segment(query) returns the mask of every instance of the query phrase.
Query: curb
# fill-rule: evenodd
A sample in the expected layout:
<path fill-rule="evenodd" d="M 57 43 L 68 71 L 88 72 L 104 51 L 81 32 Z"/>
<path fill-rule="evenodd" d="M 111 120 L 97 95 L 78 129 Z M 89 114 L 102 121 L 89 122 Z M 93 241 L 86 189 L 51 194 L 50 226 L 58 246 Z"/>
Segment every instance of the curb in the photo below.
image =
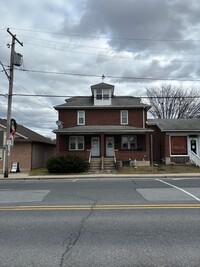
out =
<path fill-rule="evenodd" d="M 113 178 L 113 179 L 120 178 L 125 178 L 144 179 L 149 178 L 153 179 L 162 178 L 166 179 L 175 178 L 181 178 L 179 179 L 186 178 L 200 178 L 200 173 L 187 173 L 189 174 L 184 173 L 180 173 L 176 174 L 177 173 L 171 174 L 140 174 L 142 175 L 136 174 L 97 174 L 67 175 L 47 175 L 29 176 L 28 173 L 19 173 L 17 174 L 11 174 L 6 178 L 5 179 L 2 173 L 0 176 L 0 181 L 17 180 L 44 180 L 69 179 L 84 179 Z"/>

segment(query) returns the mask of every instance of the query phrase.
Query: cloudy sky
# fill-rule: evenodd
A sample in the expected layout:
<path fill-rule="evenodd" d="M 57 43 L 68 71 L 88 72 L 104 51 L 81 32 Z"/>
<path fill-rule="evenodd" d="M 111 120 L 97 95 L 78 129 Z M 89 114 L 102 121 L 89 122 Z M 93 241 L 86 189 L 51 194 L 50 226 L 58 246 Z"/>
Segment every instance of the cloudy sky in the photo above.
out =
<path fill-rule="evenodd" d="M 23 65 L 14 70 L 14 81 L 12 111 L 12 116 L 19 123 L 47 137 L 56 138 L 51 130 L 56 129 L 57 112 L 53 107 L 64 102 L 67 97 L 78 95 L 91 95 L 90 86 L 102 82 L 101 75 L 105 75 L 105 82 L 115 85 L 115 95 L 145 96 L 146 88 L 164 83 L 174 83 L 187 88 L 192 87 L 199 88 L 200 76 L 200 0 L 80 0 L 36 0 L 32 1 L 24 0 L 2 0 L 0 7 L 0 60 L 9 74 L 10 51 L 11 37 L 7 31 L 7 27 L 23 44 L 23 48 L 16 42 L 15 51 L 23 55 Z M 0 117 L 6 119 L 8 84 L 8 80 L 0 64 Z M 43 97 L 34 95 L 43 95 Z"/>

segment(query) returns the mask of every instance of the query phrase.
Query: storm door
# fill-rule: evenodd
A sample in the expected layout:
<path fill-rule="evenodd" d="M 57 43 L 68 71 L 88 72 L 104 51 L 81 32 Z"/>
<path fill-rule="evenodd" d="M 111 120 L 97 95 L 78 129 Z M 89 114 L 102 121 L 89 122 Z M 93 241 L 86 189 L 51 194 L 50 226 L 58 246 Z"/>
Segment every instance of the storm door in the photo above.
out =
<path fill-rule="evenodd" d="M 99 157 L 100 155 L 100 144 L 99 137 L 92 137 L 91 140 L 91 156 L 94 157 Z"/>

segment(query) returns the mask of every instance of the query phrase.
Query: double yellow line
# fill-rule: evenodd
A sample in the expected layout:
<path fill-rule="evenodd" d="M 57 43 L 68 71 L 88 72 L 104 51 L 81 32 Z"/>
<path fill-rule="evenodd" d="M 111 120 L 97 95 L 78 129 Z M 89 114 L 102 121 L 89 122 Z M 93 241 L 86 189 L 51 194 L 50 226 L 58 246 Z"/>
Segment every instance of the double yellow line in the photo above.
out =
<path fill-rule="evenodd" d="M 30 211 L 34 210 L 38 211 L 43 210 L 66 210 L 70 211 L 71 210 L 75 211 L 78 210 L 78 211 L 83 210 L 129 210 L 152 209 L 200 209 L 200 204 L 113 204 L 99 205 L 101 204 L 93 206 L 89 205 L 70 205 L 40 206 L 0 206 L 0 211 Z"/>

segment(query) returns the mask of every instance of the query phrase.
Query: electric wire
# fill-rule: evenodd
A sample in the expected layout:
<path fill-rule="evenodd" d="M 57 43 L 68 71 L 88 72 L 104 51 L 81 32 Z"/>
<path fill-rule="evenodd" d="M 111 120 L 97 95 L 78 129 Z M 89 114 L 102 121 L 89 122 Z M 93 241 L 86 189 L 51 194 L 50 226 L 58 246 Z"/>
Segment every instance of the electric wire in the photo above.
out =
<path fill-rule="evenodd" d="M 52 110 L 53 108 L 48 105 L 42 101 L 38 98 L 37 99 L 37 95 L 32 94 L 30 91 L 20 84 L 18 82 L 14 81 L 15 83 L 27 92 L 29 93 L 29 97 L 30 96 L 36 97 L 34 98 L 36 99 L 43 104 L 43 106 L 47 107 Z M 13 96 L 16 95 L 20 96 L 20 94 L 12 94 Z M 27 94 L 26 96 L 28 96 Z"/>
<path fill-rule="evenodd" d="M 89 48 L 102 50 L 118 52 L 118 49 L 102 47 L 98 46 L 84 45 L 85 44 L 68 43 L 58 42 L 56 41 L 39 38 L 23 35 L 20 34 L 20 37 L 23 37 L 35 40 L 37 40 L 53 44 L 57 44 L 61 45 L 70 46 L 84 47 Z M 172 52 L 156 51 L 149 51 L 143 50 L 145 51 L 139 50 L 130 50 L 126 49 L 122 51 L 124 52 L 133 53 L 137 53 L 154 54 L 159 54 L 176 55 L 183 55 L 196 56 L 200 54 L 181 53 L 183 52 L 174 53 Z M 24 42 L 24 43 L 29 44 L 28 42 Z M 39 45 L 37 44 L 31 44 L 33 45 Z M 53 48 L 52 46 L 52 49 L 56 49 L 58 48 Z M 49 48 L 51 47 L 46 47 Z"/>
<path fill-rule="evenodd" d="M 79 54 L 90 55 L 94 56 L 110 58 L 119 59 L 124 59 L 136 61 L 146 61 L 153 62 L 151 61 L 168 62 L 173 62 L 173 64 L 176 63 L 184 62 L 193 63 L 199 63 L 200 61 L 200 60 L 186 60 L 164 59 L 149 58 L 149 59 L 140 58 L 132 57 L 119 56 L 111 55 L 106 55 L 88 52 L 78 51 L 70 50 L 61 48 L 49 47 L 41 45 L 29 43 L 27 42 L 22 42 L 29 45 L 34 46 L 50 49 L 61 51 L 65 51 L 71 53 L 75 53 Z"/>
<path fill-rule="evenodd" d="M 178 78 L 180 79 L 174 78 L 163 78 L 155 77 L 157 78 L 149 77 L 145 77 L 127 76 L 122 76 L 106 75 L 107 78 L 116 79 L 136 80 L 144 80 L 163 81 L 170 81 L 189 82 L 199 82 L 200 80 L 200 79 L 192 79 Z M 14 69 L 19 71 L 26 72 L 34 73 L 47 74 L 63 75 L 72 76 L 89 77 L 93 77 L 98 78 L 101 76 L 93 74 L 74 73 L 65 72 L 51 71 L 40 70 L 26 69 L 18 69 L 16 68 Z"/>
<path fill-rule="evenodd" d="M 102 39 L 117 40 L 126 40 L 141 41 L 158 42 L 200 42 L 200 39 L 162 39 L 144 38 L 139 38 L 121 37 L 103 36 L 83 35 L 78 34 L 66 33 L 58 32 L 44 31 L 28 29 L 16 28 L 9 28 L 13 30 L 32 32 L 39 33 L 44 33 L 56 35 L 65 36 L 71 36 L 81 38 L 79 37 L 90 38 Z"/>

